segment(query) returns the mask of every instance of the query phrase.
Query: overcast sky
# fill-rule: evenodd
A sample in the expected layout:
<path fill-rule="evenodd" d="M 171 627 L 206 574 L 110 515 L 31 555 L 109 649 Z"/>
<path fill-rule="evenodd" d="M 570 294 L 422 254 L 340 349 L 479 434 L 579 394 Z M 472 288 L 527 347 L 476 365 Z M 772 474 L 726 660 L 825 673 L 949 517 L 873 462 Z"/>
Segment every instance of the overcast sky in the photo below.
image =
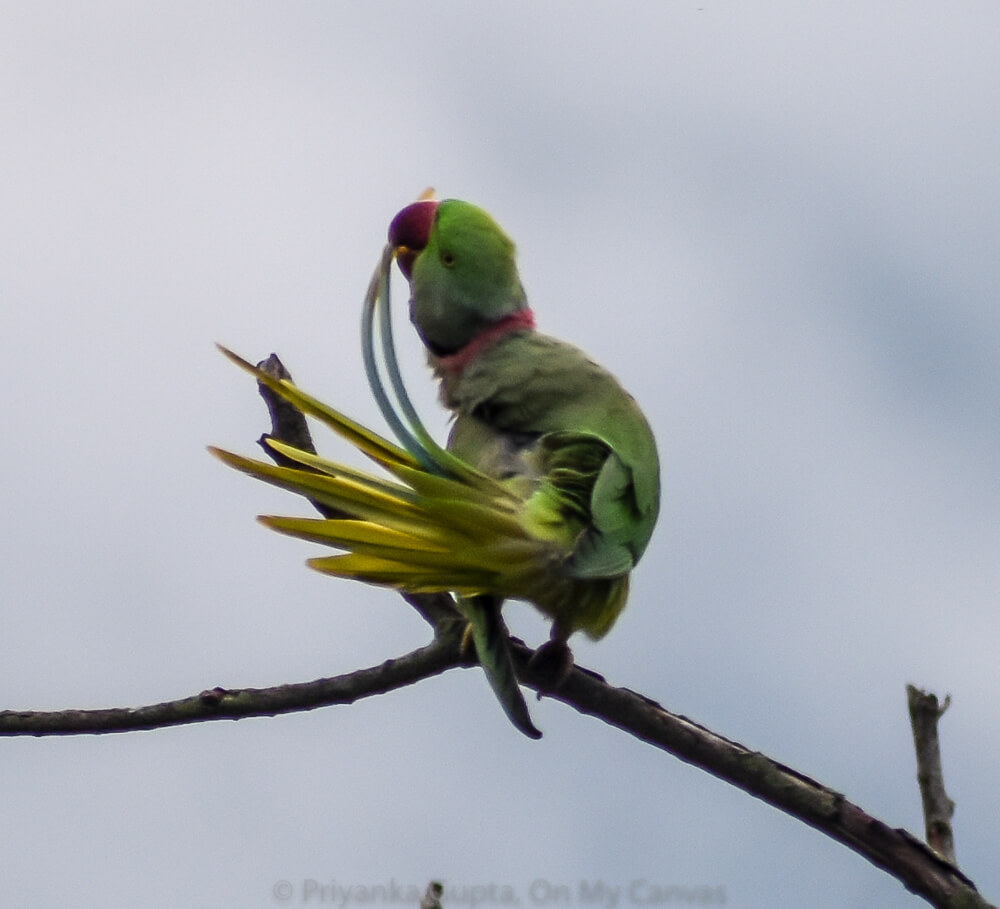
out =
<path fill-rule="evenodd" d="M 141 705 L 223 687 L 303 681 L 378 663 L 426 642 L 426 627 L 396 595 L 319 576 L 301 565 L 316 548 L 267 532 L 252 520 L 260 512 L 302 511 L 291 497 L 228 471 L 204 452 L 210 442 L 250 453 L 267 419 L 252 382 L 213 350 L 217 340 L 254 359 L 277 350 L 303 386 L 355 417 L 383 426 L 362 375 L 357 332 L 361 301 L 392 215 L 425 187 L 487 207 L 518 242 L 523 279 L 542 330 L 578 344 L 620 376 L 646 410 L 662 448 L 664 499 L 658 530 L 636 575 L 630 606 L 605 642 L 575 645 L 578 662 L 834 787 L 891 825 L 922 831 L 904 687 L 908 681 L 954 697 L 940 731 L 960 864 L 993 902 L 1000 900 L 997 690 L 1000 683 L 1000 167 L 1000 8 L 994 3 L 595 3 L 4 3 L 0 21 L 0 314 L 3 424 L 0 706 L 20 709 Z M 550 700 L 531 704 L 543 740 L 527 741 L 506 722 L 480 673 L 469 669 L 354 705 L 289 716 L 113 736 L 1 741 L 0 902 L 13 907 L 264 907 L 336 904 L 310 886 L 423 885 L 434 876 L 457 888 L 507 884 L 525 909 L 586 905 L 580 882 L 623 888 L 619 907 L 641 906 L 645 885 L 709 887 L 731 907 L 909 907 L 920 901 L 844 847 L 723 783 Z M 402 324 L 398 336 L 414 398 L 438 433 L 446 428 L 415 336 Z M 547 629 L 527 606 L 507 606 L 514 632 L 537 644 Z M 323 451 L 342 458 L 344 446 L 318 434 Z"/>

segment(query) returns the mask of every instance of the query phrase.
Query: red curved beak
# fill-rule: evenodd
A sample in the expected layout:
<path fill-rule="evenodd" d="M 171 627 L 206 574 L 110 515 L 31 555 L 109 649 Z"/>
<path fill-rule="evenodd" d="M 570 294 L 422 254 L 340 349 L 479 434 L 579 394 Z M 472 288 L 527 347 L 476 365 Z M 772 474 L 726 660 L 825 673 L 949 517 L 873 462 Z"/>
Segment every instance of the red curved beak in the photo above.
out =
<path fill-rule="evenodd" d="M 396 250 L 396 257 L 400 268 L 408 280 L 411 276 L 413 264 L 417 256 L 427 245 L 439 201 L 428 199 L 413 203 L 402 210 L 393 218 L 388 231 L 389 242 Z"/>

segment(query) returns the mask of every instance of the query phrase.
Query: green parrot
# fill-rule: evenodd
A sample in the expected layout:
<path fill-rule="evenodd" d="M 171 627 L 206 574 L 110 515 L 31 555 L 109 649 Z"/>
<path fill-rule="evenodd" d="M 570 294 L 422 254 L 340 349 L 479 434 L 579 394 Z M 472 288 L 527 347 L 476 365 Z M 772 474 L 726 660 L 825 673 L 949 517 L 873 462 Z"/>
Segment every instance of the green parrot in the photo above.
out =
<path fill-rule="evenodd" d="M 608 632 L 626 604 L 630 573 L 647 547 L 659 510 L 659 465 L 653 433 L 637 404 L 614 377 L 573 346 L 537 332 L 516 267 L 514 244 L 486 211 L 463 201 L 423 199 L 404 208 L 391 222 L 388 243 L 366 299 L 362 333 L 366 370 L 374 395 L 401 444 L 397 446 L 304 394 L 288 381 L 277 380 L 230 355 L 301 410 L 317 417 L 383 466 L 396 480 L 390 482 L 270 440 L 271 447 L 299 467 L 276 466 L 215 450 L 231 466 L 343 512 L 333 519 L 261 518 L 275 530 L 344 550 L 342 554 L 310 560 L 310 565 L 323 572 L 416 593 L 454 592 L 487 676 L 510 720 L 526 735 L 537 738 L 511 662 L 499 606 L 508 598 L 529 601 L 552 621 L 551 639 L 535 658 L 569 668 L 568 637 L 579 630 L 595 641 Z M 393 259 L 409 282 L 411 319 L 428 352 L 443 404 L 455 414 L 446 451 L 432 441 L 409 401 L 396 364 L 389 315 L 389 277 Z M 385 364 L 396 406 L 383 385 L 375 355 L 376 314 Z"/>

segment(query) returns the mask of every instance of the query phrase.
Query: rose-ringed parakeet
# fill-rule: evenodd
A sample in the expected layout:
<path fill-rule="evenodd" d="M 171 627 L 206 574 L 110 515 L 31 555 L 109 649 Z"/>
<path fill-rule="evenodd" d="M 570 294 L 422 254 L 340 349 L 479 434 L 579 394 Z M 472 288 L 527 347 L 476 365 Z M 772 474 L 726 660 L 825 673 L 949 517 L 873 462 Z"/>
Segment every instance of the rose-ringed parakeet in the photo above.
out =
<path fill-rule="evenodd" d="M 331 519 L 261 518 L 274 529 L 346 551 L 342 554 L 309 561 L 319 571 L 412 592 L 453 592 L 470 627 L 480 661 L 508 717 L 527 735 L 538 738 L 516 681 L 499 608 L 505 598 L 528 600 L 553 621 L 550 652 L 565 651 L 565 641 L 578 629 L 594 640 L 607 634 L 626 603 L 630 573 L 647 546 L 659 508 L 659 467 L 652 431 L 636 403 L 614 378 L 575 347 L 537 332 L 516 268 L 514 244 L 486 211 L 459 200 L 421 200 L 403 209 L 391 222 L 388 243 L 366 301 L 363 337 L 367 371 L 375 396 L 402 445 L 395 445 L 300 392 L 243 364 L 302 410 L 318 417 L 395 475 L 394 483 L 271 441 L 272 448 L 301 467 L 279 467 L 217 451 L 232 466 L 339 510 L 344 516 Z M 396 368 L 389 316 L 389 271 L 394 258 L 410 284 L 410 318 L 424 343 L 445 404 L 455 416 L 446 451 L 435 445 L 414 412 Z M 398 405 L 391 403 L 375 359 L 375 317 L 378 310 L 385 364 Z"/>

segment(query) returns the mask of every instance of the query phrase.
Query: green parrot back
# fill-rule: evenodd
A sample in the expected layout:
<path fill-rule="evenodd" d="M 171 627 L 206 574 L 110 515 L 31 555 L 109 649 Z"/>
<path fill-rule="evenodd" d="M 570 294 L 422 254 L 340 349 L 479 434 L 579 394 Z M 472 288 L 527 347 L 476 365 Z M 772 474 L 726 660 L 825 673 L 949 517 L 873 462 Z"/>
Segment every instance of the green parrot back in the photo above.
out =
<path fill-rule="evenodd" d="M 544 526 L 558 526 L 569 554 L 552 579 L 576 580 L 564 594 L 536 604 L 571 631 L 579 629 L 597 639 L 607 632 L 624 606 L 628 574 L 646 550 L 659 510 L 659 466 L 654 436 L 638 405 L 614 377 L 573 346 L 527 329 L 511 334 L 484 350 L 459 373 L 438 367 L 443 402 L 457 414 L 448 449 L 481 470 L 516 487 Z"/>

